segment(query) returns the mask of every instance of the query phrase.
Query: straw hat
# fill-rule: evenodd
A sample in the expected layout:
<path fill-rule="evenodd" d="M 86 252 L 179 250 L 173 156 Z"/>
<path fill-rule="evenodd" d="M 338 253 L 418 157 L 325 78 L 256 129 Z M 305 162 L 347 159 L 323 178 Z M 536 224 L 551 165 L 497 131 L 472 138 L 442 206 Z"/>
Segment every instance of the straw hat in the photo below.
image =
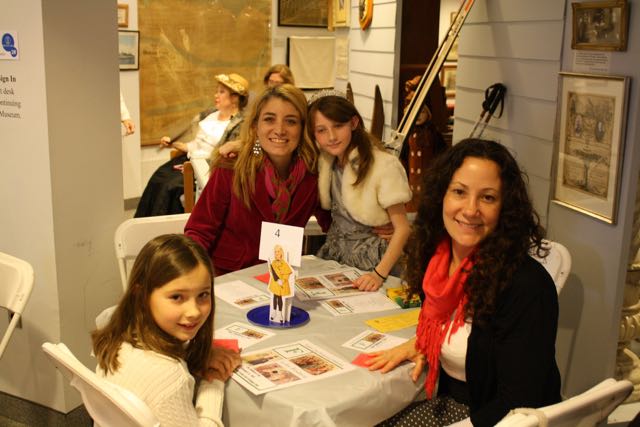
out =
<path fill-rule="evenodd" d="M 238 74 L 233 73 L 229 74 L 219 74 L 215 76 L 215 79 L 221 84 L 225 86 L 231 90 L 231 91 L 243 96 L 247 96 L 248 92 L 249 83 L 246 79 Z"/>

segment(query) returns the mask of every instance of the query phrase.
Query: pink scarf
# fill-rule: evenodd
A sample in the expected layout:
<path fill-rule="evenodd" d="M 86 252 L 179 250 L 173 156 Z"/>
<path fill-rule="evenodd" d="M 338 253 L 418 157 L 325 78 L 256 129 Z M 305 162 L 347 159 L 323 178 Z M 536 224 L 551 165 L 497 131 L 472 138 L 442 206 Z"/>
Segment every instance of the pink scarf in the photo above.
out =
<path fill-rule="evenodd" d="M 288 212 L 290 207 L 292 195 L 298 185 L 304 177 L 306 172 L 306 166 L 301 158 L 296 156 L 290 168 L 288 178 L 283 180 L 278 175 L 271 161 L 265 155 L 264 159 L 265 177 L 265 182 L 268 194 L 273 199 L 272 206 L 272 211 L 277 222 L 280 223 L 284 218 Z"/>
<path fill-rule="evenodd" d="M 442 345 L 450 325 L 452 336 L 464 323 L 465 315 L 464 310 L 467 300 L 463 285 L 473 265 L 469 256 L 462 261 L 453 274 L 449 277 L 449 271 L 451 259 L 451 245 L 450 238 L 445 238 L 438 245 L 427 267 L 423 281 L 423 289 L 425 297 L 420 314 L 416 337 L 416 349 L 425 355 L 429 367 L 425 383 L 426 397 L 431 398 L 434 391 L 439 370 L 439 359 Z M 451 319 L 455 310 L 455 317 Z"/>

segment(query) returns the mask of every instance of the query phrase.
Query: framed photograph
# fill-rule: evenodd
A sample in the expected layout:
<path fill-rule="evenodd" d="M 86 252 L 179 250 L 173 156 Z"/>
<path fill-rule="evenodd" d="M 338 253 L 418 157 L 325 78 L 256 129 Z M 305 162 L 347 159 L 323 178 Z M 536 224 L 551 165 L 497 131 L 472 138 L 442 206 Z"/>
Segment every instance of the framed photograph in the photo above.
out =
<path fill-rule="evenodd" d="M 608 223 L 615 224 L 616 220 L 620 177 L 625 134 L 629 78 L 620 76 L 605 76 L 589 74 L 560 73 L 558 117 L 556 130 L 557 144 L 554 162 L 555 170 L 552 201 Z"/>
<path fill-rule="evenodd" d="M 139 31 L 119 30 L 118 34 L 119 38 L 119 70 L 139 70 Z"/>
<path fill-rule="evenodd" d="M 127 4 L 118 4 L 117 7 L 117 15 L 118 27 L 128 27 L 129 17 L 129 5 Z"/>
<path fill-rule="evenodd" d="M 332 2 L 333 18 L 333 27 L 348 27 L 350 24 L 350 0 L 329 0 Z"/>
<path fill-rule="evenodd" d="M 328 21 L 328 0 L 278 0 L 278 26 L 285 26 L 314 27 L 327 27 Z M 344 0 L 346 8 L 349 4 L 349 0 Z"/>
<path fill-rule="evenodd" d="M 572 49 L 592 50 L 623 51 L 627 50 L 628 23 L 629 7 L 626 0 L 611 0 L 607 1 L 601 1 L 578 3 L 572 3 L 573 12 L 572 29 Z"/>
<path fill-rule="evenodd" d="M 445 89 L 445 93 L 447 98 L 451 97 L 455 97 L 456 79 L 457 63 L 445 63 L 442 68 L 440 78 L 441 84 Z"/>

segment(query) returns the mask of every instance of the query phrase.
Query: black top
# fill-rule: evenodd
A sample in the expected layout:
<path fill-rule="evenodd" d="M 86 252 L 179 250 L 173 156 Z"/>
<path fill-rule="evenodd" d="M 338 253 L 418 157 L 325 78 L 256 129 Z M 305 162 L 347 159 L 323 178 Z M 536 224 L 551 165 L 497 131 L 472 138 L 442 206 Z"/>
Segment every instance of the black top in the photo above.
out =
<path fill-rule="evenodd" d="M 474 426 L 493 426 L 512 409 L 522 407 L 536 408 L 560 402 L 560 375 L 555 359 L 555 345 L 558 317 L 558 300 L 554 282 L 542 265 L 528 256 L 515 273 L 511 283 L 498 295 L 495 313 L 482 325 L 474 320 L 468 342 L 465 370 L 470 399 L 471 420 Z"/>

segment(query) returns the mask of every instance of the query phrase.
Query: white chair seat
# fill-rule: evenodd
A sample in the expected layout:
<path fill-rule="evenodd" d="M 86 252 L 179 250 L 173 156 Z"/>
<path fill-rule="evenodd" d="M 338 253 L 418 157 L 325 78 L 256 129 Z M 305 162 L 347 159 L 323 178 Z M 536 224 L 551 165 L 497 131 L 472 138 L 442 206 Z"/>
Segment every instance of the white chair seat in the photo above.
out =
<path fill-rule="evenodd" d="M 146 403 L 133 393 L 100 377 L 81 363 L 63 343 L 56 344 L 50 343 L 44 343 L 41 348 L 62 374 L 70 380 L 70 384 L 80 392 L 84 405 L 96 424 L 102 427 L 156 427 L 161 425 Z"/>
<path fill-rule="evenodd" d="M 537 409 L 541 418 L 545 418 L 548 427 L 594 427 L 600 422 L 606 419 L 611 412 L 626 399 L 633 389 L 632 382 L 625 380 L 619 381 L 609 378 L 581 394 L 556 404 Z M 520 413 L 515 413 L 508 415 L 499 422 L 495 427 L 532 427 L 543 425 L 537 415 Z"/>

